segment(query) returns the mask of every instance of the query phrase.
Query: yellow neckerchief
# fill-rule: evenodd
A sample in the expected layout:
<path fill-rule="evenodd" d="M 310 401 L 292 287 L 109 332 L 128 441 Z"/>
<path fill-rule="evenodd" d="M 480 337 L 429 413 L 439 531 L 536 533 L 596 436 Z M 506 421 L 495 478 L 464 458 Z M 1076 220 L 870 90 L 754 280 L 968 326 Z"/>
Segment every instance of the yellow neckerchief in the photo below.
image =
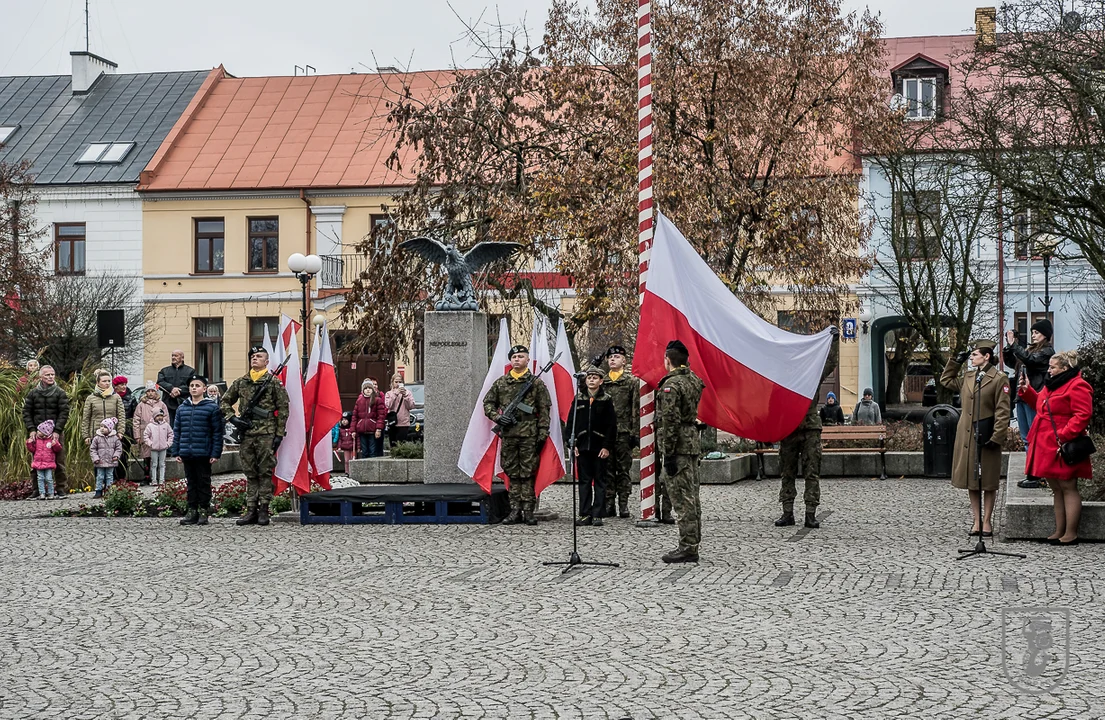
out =
<path fill-rule="evenodd" d="M 512 378 L 516 380 L 520 379 L 525 376 L 529 369 L 524 369 L 520 371 L 516 371 L 511 369 L 509 374 Z"/>
<path fill-rule="evenodd" d="M 616 371 L 610 370 L 609 375 L 611 381 L 618 381 L 624 372 L 624 368 L 623 370 Z"/>
<path fill-rule="evenodd" d="M 268 371 L 267 369 L 255 370 L 250 369 L 249 373 L 251 380 L 255 383 L 262 379 Z"/>

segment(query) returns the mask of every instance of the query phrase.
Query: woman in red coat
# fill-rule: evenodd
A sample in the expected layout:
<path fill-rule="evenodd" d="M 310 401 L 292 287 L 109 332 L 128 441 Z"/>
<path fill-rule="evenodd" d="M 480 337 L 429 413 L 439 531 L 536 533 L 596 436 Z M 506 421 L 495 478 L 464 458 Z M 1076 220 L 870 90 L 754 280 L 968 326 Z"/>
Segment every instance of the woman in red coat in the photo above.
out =
<path fill-rule="evenodd" d="M 1036 408 L 1037 419 L 1032 425 L 1028 440 L 1026 474 L 1046 479 L 1053 492 L 1056 531 L 1047 539 L 1051 544 L 1070 545 L 1077 542 L 1081 507 L 1081 500 L 1077 485 L 1078 478 L 1092 478 L 1092 467 L 1089 458 L 1076 465 L 1067 465 L 1059 454 L 1060 443 L 1066 443 L 1085 433 L 1092 416 L 1092 388 L 1081 376 L 1078 370 L 1078 357 L 1076 352 L 1064 352 L 1052 355 L 1043 388 L 1038 392 L 1021 376 L 1019 387 L 1020 396 Z"/>
<path fill-rule="evenodd" d="M 386 428 L 386 417 L 387 413 L 384 394 L 379 392 L 373 380 L 367 378 L 362 385 L 361 392 L 356 401 L 352 417 L 352 425 L 357 435 L 361 452 L 360 457 L 372 458 L 383 455 L 383 432 Z"/>

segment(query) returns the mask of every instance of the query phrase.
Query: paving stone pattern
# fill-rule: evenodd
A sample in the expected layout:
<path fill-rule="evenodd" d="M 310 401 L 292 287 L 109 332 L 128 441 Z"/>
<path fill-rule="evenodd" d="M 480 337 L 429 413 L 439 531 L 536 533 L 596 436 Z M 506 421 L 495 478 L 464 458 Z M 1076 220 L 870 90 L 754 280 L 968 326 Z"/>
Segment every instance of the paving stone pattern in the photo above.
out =
<path fill-rule="evenodd" d="M 628 520 L 579 530 L 583 558 L 622 563 L 618 569 L 582 569 L 564 575 L 540 561 L 568 559 L 570 487 L 554 487 L 542 502 L 562 517 L 537 528 L 468 526 L 274 526 L 242 529 L 221 518 L 207 528 L 184 528 L 166 519 L 53 519 L 41 517 L 47 502 L 0 502 L 0 718 L 848 718 L 1102 718 L 1105 659 L 1103 546 L 1059 549 L 1034 543 L 997 544 L 1029 554 L 1027 561 L 985 557 L 956 562 L 956 548 L 966 546 L 967 498 L 942 480 L 828 480 L 823 480 L 824 526 L 811 532 L 775 527 L 777 480 L 706 488 L 701 564 L 667 567 L 658 558 L 676 544 L 676 528 L 638 529 Z M 1070 670 L 1054 693 L 1022 693 L 1007 680 L 1001 664 L 1001 608 L 1041 606 L 1071 608 Z"/>

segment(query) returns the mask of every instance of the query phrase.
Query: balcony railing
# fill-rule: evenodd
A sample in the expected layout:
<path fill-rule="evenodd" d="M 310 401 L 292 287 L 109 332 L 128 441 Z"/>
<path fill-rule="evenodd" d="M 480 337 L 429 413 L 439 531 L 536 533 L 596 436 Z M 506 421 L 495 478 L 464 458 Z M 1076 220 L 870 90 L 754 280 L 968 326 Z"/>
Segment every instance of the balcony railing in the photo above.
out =
<path fill-rule="evenodd" d="M 322 255 L 322 268 L 319 276 L 321 289 L 346 289 L 351 288 L 353 283 L 368 267 L 368 257 L 360 254 L 344 254 L 340 255 Z"/>

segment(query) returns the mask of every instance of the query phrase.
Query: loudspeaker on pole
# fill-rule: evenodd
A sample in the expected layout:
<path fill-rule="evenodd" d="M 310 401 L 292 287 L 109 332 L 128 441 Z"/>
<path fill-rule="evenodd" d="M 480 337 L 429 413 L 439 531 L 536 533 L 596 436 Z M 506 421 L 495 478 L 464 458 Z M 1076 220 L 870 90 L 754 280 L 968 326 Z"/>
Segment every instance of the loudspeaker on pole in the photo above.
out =
<path fill-rule="evenodd" d="M 125 347 L 125 319 L 124 310 L 120 309 L 97 310 L 97 338 L 99 349 Z"/>

